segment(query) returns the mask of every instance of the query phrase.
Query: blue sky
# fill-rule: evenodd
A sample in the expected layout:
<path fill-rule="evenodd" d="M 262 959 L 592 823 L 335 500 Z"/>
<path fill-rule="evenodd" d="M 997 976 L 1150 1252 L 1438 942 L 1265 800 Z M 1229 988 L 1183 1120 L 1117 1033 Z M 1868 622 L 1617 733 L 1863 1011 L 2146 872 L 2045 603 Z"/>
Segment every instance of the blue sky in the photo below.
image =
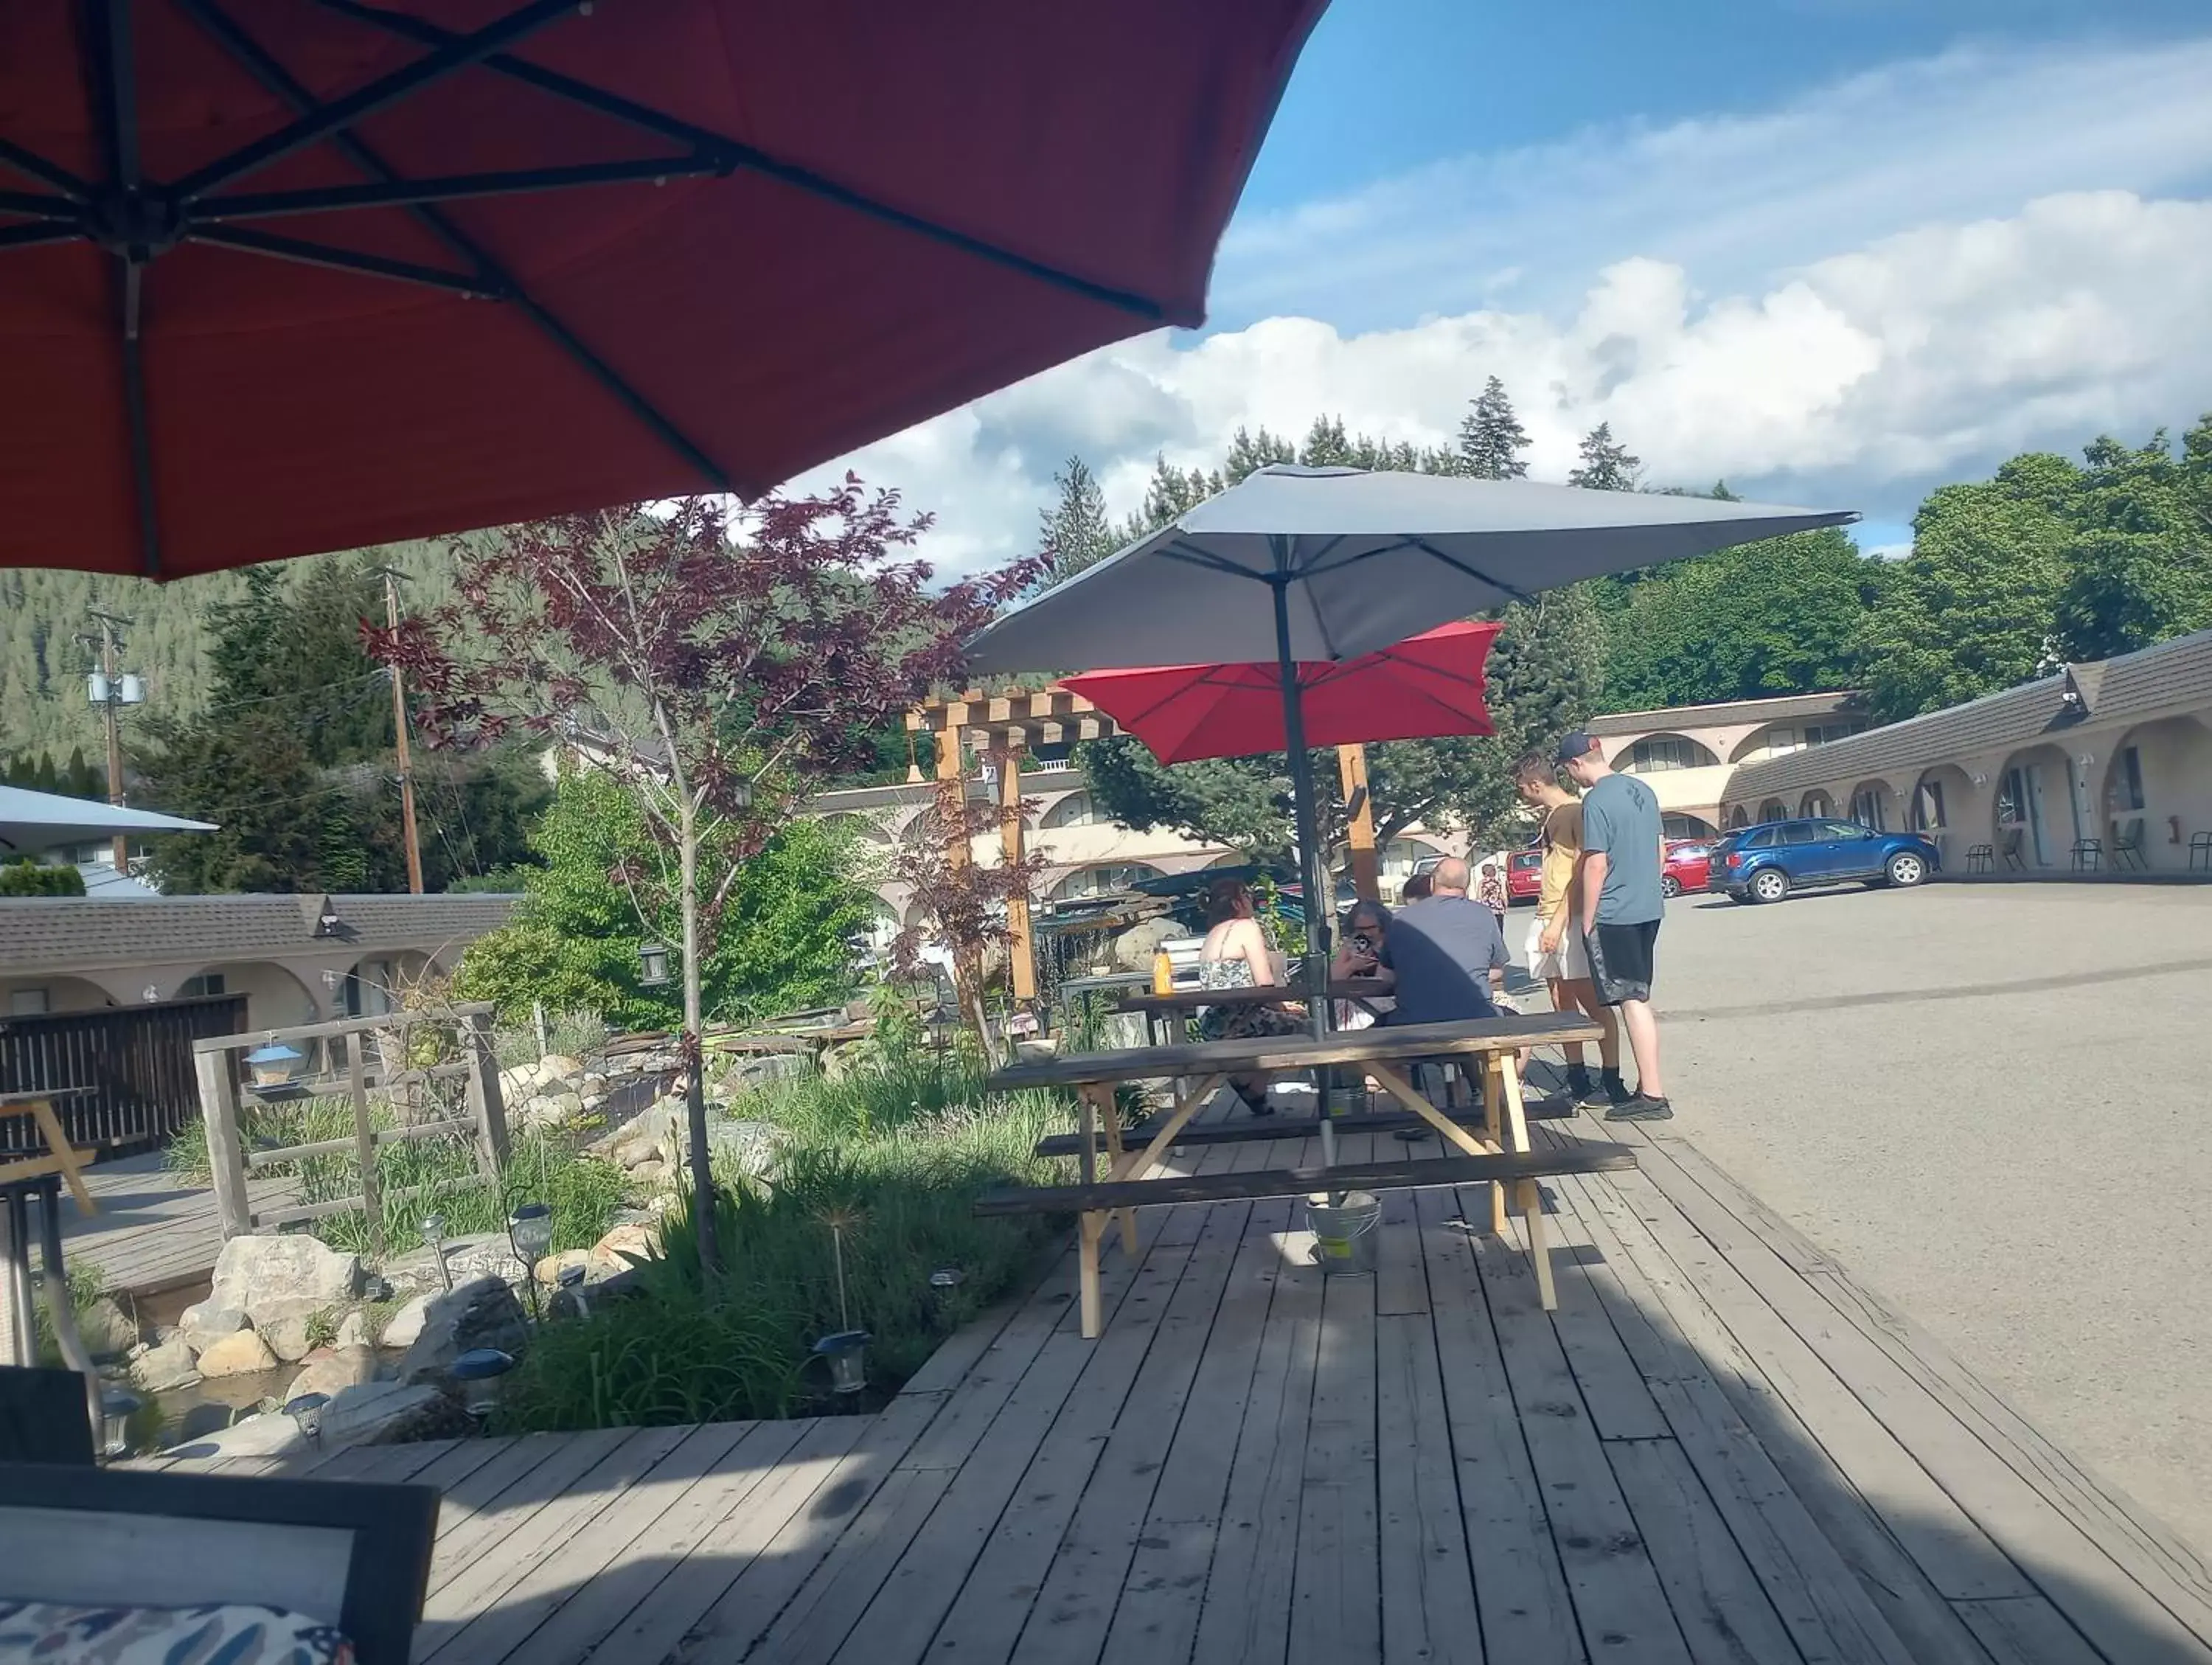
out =
<path fill-rule="evenodd" d="M 871 448 L 850 462 L 939 514 L 932 553 L 949 566 L 981 565 L 1030 544 L 1054 471 L 1073 453 L 1091 464 L 1117 511 L 1135 506 L 1155 457 L 1208 465 L 1239 422 L 1299 432 L 1318 414 L 1417 444 L 1445 441 L 1486 374 L 1504 379 L 1534 438 L 1533 473 L 1563 478 L 1579 434 L 1602 419 L 1644 459 L 1650 483 L 1729 484 L 1767 500 L 1860 508 L 1863 547 L 1900 548 L 1913 507 L 1934 484 L 1980 476 L 2022 448 L 2072 450 L 2105 429 L 2138 439 L 2212 409 L 2212 8 L 2201 0 L 1612 0 L 1509 8 L 1461 0 L 1336 0 L 1309 42 L 1217 262 L 1207 329 L 1109 348 Z"/>

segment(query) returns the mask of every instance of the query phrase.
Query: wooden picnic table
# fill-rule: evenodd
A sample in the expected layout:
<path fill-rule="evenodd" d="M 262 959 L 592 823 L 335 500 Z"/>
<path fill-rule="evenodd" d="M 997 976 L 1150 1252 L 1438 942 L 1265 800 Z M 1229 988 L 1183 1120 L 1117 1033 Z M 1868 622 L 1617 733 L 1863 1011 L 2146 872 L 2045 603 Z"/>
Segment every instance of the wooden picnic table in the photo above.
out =
<path fill-rule="evenodd" d="M 1597 1171 L 1633 1162 L 1618 1145 L 1534 1152 L 1517 1072 L 1509 1066 L 1485 1069 L 1482 1121 L 1470 1128 L 1441 1111 L 1418 1090 L 1411 1078 L 1413 1066 L 1436 1060 L 1497 1059 L 1526 1047 L 1599 1039 L 1599 1027 L 1581 1014 L 1542 1013 L 1423 1025 L 1382 1025 L 1316 1037 L 1307 1035 L 1232 1039 L 1036 1059 L 1001 1068 L 988 1079 L 994 1090 L 1073 1086 L 1080 1100 L 1079 1185 L 1011 1188 L 979 1200 L 979 1212 L 1079 1212 L 1083 1334 L 1095 1338 L 1101 1325 L 1100 1246 L 1108 1226 L 1118 1214 L 1124 1253 L 1136 1252 L 1135 1206 L 1144 1203 L 1204 1200 L 1228 1184 L 1237 1196 L 1309 1194 L 1327 1190 L 1483 1182 L 1491 1184 L 1491 1230 L 1505 1231 L 1509 1188 L 1545 1308 L 1556 1305 L 1536 1179 L 1542 1173 Z M 1377 1164 L 1255 1174 L 1153 1177 L 1164 1156 L 1217 1087 L 1231 1077 L 1280 1074 L 1332 1066 L 1358 1066 L 1467 1159 Z M 1170 1111 L 1146 1127 L 1147 1141 L 1139 1150 L 1125 1148 L 1114 1089 L 1121 1083 L 1145 1080 L 1188 1081 Z M 1102 1143 L 1109 1164 L 1102 1179 L 1097 1153 Z"/>

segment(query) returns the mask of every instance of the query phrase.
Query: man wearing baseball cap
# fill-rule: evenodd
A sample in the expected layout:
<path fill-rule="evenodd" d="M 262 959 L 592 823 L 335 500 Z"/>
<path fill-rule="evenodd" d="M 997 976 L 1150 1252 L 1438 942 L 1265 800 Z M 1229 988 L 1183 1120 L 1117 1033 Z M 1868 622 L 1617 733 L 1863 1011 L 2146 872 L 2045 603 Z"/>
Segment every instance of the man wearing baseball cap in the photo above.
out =
<path fill-rule="evenodd" d="M 1639 1075 L 1635 1095 L 1606 1112 L 1608 1120 L 1657 1121 L 1673 1116 L 1662 1080 L 1656 1022 L 1650 1004 L 1656 939 L 1662 915 L 1662 824 L 1656 799 L 1648 784 L 1612 770 L 1597 743 L 1584 732 L 1574 731 L 1563 737 L 1556 760 L 1582 789 L 1583 849 L 1578 877 L 1580 921 L 1591 978 L 1600 1000 L 1620 1011 Z"/>

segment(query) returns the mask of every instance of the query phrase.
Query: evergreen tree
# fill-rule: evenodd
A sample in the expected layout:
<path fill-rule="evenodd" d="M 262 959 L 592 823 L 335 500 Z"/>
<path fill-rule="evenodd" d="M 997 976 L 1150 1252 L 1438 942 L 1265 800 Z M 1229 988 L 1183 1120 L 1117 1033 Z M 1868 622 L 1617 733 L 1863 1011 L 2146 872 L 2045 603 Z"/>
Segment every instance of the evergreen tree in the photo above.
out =
<path fill-rule="evenodd" d="M 1263 426 L 1255 436 L 1240 425 L 1232 439 L 1223 471 L 1225 482 L 1231 485 L 1238 483 L 1260 469 L 1274 464 L 1286 464 L 1297 460 L 1296 449 L 1287 439 L 1276 435 Z"/>
<path fill-rule="evenodd" d="M 1108 517 L 1103 492 L 1088 465 L 1080 456 L 1071 456 L 1053 480 L 1058 496 L 1054 507 L 1040 514 L 1040 529 L 1044 548 L 1051 554 L 1052 565 L 1041 586 L 1065 580 L 1105 558 L 1120 546 Z"/>
<path fill-rule="evenodd" d="M 88 763 L 81 745 L 72 748 L 66 768 L 62 775 L 64 781 L 64 790 L 70 795 L 82 798 L 105 797 L 106 783 L 100 772 L 97 771 Z"/>
<path fill-rule="evenodd" d="M 1495 375 L 1487 378 L 1483 392 L 1471 402 L 1471 410 L 1461 424 L 1457 467 L 1449 471 L 1481 478 L 1503 479 L 1526 477 L 1528 468 L 1523 454 L 1531 444 L 1528 434 L 1520 423 L 1503 383 Z"/>
<path fill-rule="evenodd" d="M 1625 491 L 1636 490 L 1642 460 L 1613 439 L 1608 423 L 1601 422 L 1582 439 L 1579 448 L 1581 463 L 1568 473 L 1568 484 L 1586 489 Z"/>

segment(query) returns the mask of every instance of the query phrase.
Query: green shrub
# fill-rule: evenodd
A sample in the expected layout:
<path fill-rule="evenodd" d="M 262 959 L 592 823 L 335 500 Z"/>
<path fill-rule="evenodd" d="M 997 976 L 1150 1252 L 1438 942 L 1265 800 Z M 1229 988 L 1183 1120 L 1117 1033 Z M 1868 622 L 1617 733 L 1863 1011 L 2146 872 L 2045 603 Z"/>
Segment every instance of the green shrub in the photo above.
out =
<path fill-rule="evenodd" d="M 663 1224 L 660 1258 L 645 1262 L 636 1297 L 597 1308 L 589 1322 L 549 1325 L 512 1379 L 501 1411 L 502 1429 L 528 1431 L 763 1417 L 872 1407 L 920 1366 L 951 1330 L 1025 1283 L 1061 1224 L 1042 1216 L 977 1218 L 970 1206 L 978 1190 L 1012 1181 L 1039 1182 L 1054 1177 L 1052 1165 L 1030 1153 L 1036 1138 L 1065 1124 L 1065 1107 L 1048 1094 L 992 1097 L 979 1109 L 920 1108 L 916 1077 L 889 1072 L 838 1083 L 787 1082 L 763 1093 L 793 1136 L 781 1146 L 772 1183 L 726 1175 L 713 1196 L 726 1271 L 710 1279 L 699 1267 L 691 1195 Z M 832 1401 L 811 1342 L 848 1324 L 870 1332 L 870 1390 L 854 1404 Z M 948 1295 L 930 1287 L 931 1272 L 956 1266 L 964 1280 Z M 842 1230 L 846 1287 L 841 1305 L 830 1222 Z M 957 1090 L 951 1077 L 936 1091 Z"/>
<path fill-rule="evenodd" d="M 380 1144 L 375 1154 L 385 1251 L 402 1254 L 420 1243 L 420 1220 L 433 1212 L 443 1216 L 448 1237 L 504 1230 L 512 1208 L 525 1200 L 544 1201 L 553 1209 L 555 1250 L 589 1247 L 605 1234 L 614 1212 L 628 1200 L 625 1176 L 618 1164 L 584 1154 L 557 1133 L 526 1133 L 514 1138 L 501 1182 L 496 1188 L 480 1176 L 472 1134 L 459 1131 Z M 319 1097 L 241 1109 L 240 1136 L 247 1151 L 351 1137 L 356 1128 L 351 1103 L 344 1098 Z M 287 1176 L 298 1180 L 301 1202 L 313 1203 L 361 1194 L 359 1164 L 351 1150 L 276 1163 L 254 1170 L 258 1176 Z M 366 1212 L 356 1211 L 319 1218 L 310 1228 L 320 1240 L 344 1252 L 370 1254 L 374 1243 Z M 166 1154 L 169 1169 L 198 1183 L 208 1183 L 205 1140 L 189 1135 L 171 1143 Z M 388 1108 L 372 1107 L 372 1126 L 389 1129 L 398 1122 Z"/>
<path fill-rule="evenodd" d="M 84 896 L 87 893 L 82 876 L 76 866 L 44 865 L 33 857 L 19 856 L 0 864 L 0 897 L 28 897 Z"/>

